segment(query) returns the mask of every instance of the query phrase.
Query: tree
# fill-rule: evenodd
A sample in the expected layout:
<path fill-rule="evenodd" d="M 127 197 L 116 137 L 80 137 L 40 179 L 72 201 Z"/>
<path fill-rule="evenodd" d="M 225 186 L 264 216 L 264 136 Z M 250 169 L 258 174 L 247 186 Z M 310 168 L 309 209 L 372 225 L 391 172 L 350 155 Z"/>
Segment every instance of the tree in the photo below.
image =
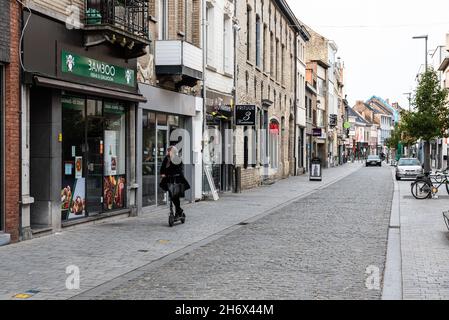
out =
<path fill-rule="evenodd" d="M 389 149 L 399 151 L 399 145 L 401 144 L 408 147 L 408 150 L 410 150 L 410 145 L 414 144 L 418 140 L 411 136 L 407 129 L 407 118 L 410 112 L 404 111 L 401 114 L 401 119 L 402 119 L 400 123 L 396 123 L 394 129 L 392 130 L 390 138 L 387 141 L 387 145 Z"/>
<path fill-rule="evenodd" d="M 439 137 L 447 137 L 449 125 L 448 90 L 441 88 L 436 72 L 432 69 L 429 69 L 422 74 L 412 100 L 412 105 L 414 108 L 414 112 L 407 112 L 403 113 L 401 124 L 402 130 L 408 134 L 410 140 L 417 140 L 422 139 L 424 142 L 424 166 L 425 172 L 431 172 L 430 161 L 430 141 Z"/>

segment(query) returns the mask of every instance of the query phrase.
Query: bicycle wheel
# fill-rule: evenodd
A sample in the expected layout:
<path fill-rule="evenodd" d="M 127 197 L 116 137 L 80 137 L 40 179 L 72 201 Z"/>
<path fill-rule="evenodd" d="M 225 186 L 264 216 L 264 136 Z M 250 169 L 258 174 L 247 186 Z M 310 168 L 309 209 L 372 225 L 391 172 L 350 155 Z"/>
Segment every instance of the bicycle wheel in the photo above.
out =
<path fill-rule="evenodd" d="M 449 195 L 449 182 L 447 179 L 445 184 L 447 192 Z"/>
<path fill-rule="evenodd" d="M 411 185 L 411 190 L 412 194 L 416 199 L 421 200 L 429 198 L 431 196 L 432 188 L 430 184 L 426 181 L 422 180 L 418 180 Z"/>

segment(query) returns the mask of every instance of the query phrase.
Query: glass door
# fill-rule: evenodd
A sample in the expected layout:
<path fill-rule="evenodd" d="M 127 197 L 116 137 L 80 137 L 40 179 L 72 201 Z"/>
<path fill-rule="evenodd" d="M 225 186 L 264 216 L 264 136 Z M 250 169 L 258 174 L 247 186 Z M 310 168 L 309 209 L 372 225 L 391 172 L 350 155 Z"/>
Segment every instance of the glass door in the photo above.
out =
<path fill-rule="evenodd" d="M 159 178 L 156 171 L 157 144 L 156 133 L 156 114 L 152 112 L 143 111 L 143 132 L 142 177 L 143 181 L 142 182 L 143 187 L 142 202 L 144 207 L 153 206 L 157 206 L 156 199 L 157 187 Z"/>
<path fill-rule="evenodd" d="M 156 134 L 157 142 L 157 154 L 156 158 L 157 166 L 157 176 L 156 181 L 158 193 L 157 191 L 157 201 L 158 205 L 167 205 L 167 196 L 163 190 L 159 186 L 160 174 L 162 163 L 166 155 L 168 146 L 168 126 L 157 126 L 157 136 Z"/>
<path fill-rule="evenodd" d="M 103 188 L 104 154 L 104 140 L 103 133 L 104 121 L 102 109 L 102 101 L 94 100 L 87 100 L 87 158 L 86 193 L 87 208 L 89 215 L 95 215 L 101 213 L 103 210 L 102 206 L 103 200 Z"/>

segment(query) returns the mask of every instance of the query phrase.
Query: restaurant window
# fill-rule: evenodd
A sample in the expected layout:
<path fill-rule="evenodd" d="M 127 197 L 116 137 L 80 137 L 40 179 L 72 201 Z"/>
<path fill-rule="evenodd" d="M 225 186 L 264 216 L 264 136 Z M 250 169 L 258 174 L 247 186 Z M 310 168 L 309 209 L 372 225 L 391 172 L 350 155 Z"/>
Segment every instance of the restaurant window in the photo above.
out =
<path fill-rule="evenodd" d="M 126 109 L 122 103 L 105 101 L 98 99 L 85 99 L 84 97 L 64 96 L 62 100 L 62 155 L 63 159 L 62 168 L 62 175 L 61 208 L 63 221 L 71 220 L 99 214 L 109 211 L 126 208 Z"/>

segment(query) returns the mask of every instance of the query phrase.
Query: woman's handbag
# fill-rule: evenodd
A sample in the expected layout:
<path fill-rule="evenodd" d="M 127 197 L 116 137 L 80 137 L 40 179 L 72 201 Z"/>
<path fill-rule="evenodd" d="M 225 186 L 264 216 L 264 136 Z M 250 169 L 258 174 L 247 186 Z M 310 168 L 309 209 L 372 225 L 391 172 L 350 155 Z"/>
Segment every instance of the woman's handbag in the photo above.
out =
<path fill-rule="evenodd" d="M 170 193 L 171 197 L 179 198 L 183 196 L 185 191 L 184 188 L 185 190 L 184 184 L 180 183 L 171 183 L 168 185 L 168 189 Z"/>

